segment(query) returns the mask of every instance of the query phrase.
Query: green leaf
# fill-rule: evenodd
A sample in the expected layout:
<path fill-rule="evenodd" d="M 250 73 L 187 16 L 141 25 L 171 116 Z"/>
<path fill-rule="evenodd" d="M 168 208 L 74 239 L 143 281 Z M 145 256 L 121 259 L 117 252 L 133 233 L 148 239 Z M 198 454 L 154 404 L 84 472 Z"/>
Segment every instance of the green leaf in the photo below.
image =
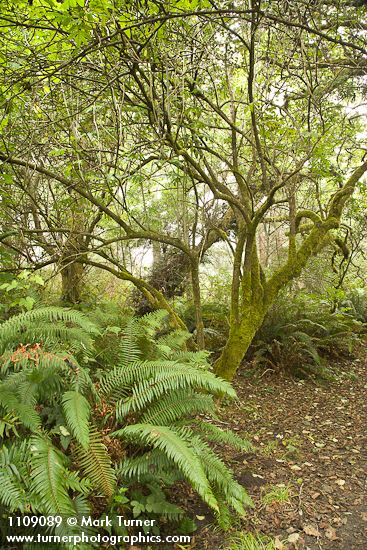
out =
<path fill-rule="evenodd" d="M 89 426 L 90 406 L 87 400 L 83 395 L 76 391 L 68 391 L 63 395 L 62 402 L 63 408 L 69 428 L 76 439 L 85 449 L 88 448 L 89 440 Z"/>
<path fill-rule="evenodd" d="M 77 451 L 77 455 L 81 468 L 91 481 L 94 487 L 99 490 L 105 495 L 110 498 L 114 494 L 116 482 L 115 473 L 114 469 L 112 467 L 111 458 L 108 453 L 106 446 L 103 444 L 101 434 L 95 430 L 90 432 L 90 438 L 88 450 L 81 446 Z"/>
<path fill-rule="evenodd" d="M 135 441 L 137 439 L 165 452 L 166 455 L 175 463 L 205 502 L 213 509 L 218 512 L 219 507 L 203 468 L 199 459 L 188 445 L 176 432 L 165 426 L 157 426 L 145 424 L 136 424 L 117 431 L 113 435 Z"/>
<path fill-rule="evenodd" d="M 33 437 L 31 440 L 32 462 L 32 488 L 40 497 L 44 512 L 48 514 L 67 516 L 73 515 L 73 503 L 68 493 L 66 485 L 66 458 L 61 452 L 54 448 L 50 441 L 39 437 Z"/>

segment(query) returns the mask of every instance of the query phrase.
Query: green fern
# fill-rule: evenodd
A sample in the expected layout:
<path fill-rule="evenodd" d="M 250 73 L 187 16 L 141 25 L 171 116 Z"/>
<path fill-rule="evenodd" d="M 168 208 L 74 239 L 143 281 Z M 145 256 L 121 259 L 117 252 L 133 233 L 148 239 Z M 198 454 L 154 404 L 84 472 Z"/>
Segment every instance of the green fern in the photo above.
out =
<path fill-rule="evenodd" d="M 92 336 L 98 335 L 98 330 L 94 324 L 90 322 L 85 315 L 77 311 L 63 308 L 51 307 L 43 307 L 45 308 L 36 309 L 14 316 L 0 325 L 0 354 L 21 341 L 33 342 L 48 339 L 78 343 L 78 347 L 80 347 L 80 342 L 87 348 L 92 347 Z"/>
<path fill-rule="evenodd" d="M 23 513 L 27 510 L 28 502 L 27 487 L 23 480 L 24 477 L 29 479 L 30 475 L 27 469 L 30 458 L 28 440 L 23 440 L 22 442 L 7 446 L 3 445 L 0 451 L 0 502 L 12 512 L 17 511 Z"/>
<path fill-rule="evenodd" d="M 214 443 L 227 445 L 231 447 L 240 451 L 250 452 L 254 450 L 251 442 L 238 436 L 237 434 L 230 430 L 224 430 L 220 428 L 213 424 L 199 420 L 196 423 L 200 429 L 200 431 L 207 440 Z"/>
<path fill-rule="evenodd" d="M 38 430 L 41 424 L 40 418 L 34 408 L 34 405 L 21 401 L 20 399 L 11 387 L 6 387 L 5 383 L 0 384 L 0 403 L 7 413 L 15 414 L 22 423 L 33 432 Z"/>
<path fill-rule="evenodd" d="M 103 442 L 100 434 L 97 430 L 92 429 L 89 434 L 89 445 L 87 449 L 81 447 L 77 450 L 76 455 L 80 468 L 91 481 L 94 488 L 98 490 L 104 495 L 109 498 L 113 495 L 116 485 L 116 481 L 115 472 L 112 466 L 112 462 L 106 447 Z"/>
<path fill-rule="evenodd" d="M 161 425 L 169 425 L 182 418 L 200 413 L 208 413 L 215 417 L 215 406 L 213 396 L 185 390 L 179 390 L 165 395 L 149 407 L 142 415 L 140 419 L 142 423 Z"/>
<path fill-rule="evenodd" d="M 119 389 L 125 394 L 129 387 L 133 387 L 132 394 L 127 402 L 120 405 L 122 409 L 133 410 L 141 408 L 153 398 L 158 398 L 169 390 L 177 390 L 181 388 L 196 388 L 210 392 L 216 395 L 225 395 L 232 398 L 236 396 L 234 389 L 228 382 L 217 377 L 212 373 L 189 364 L 161 360 L 159 361 L 149 361 L 133 363 L 122 368 L 116 368 L 101 380 L 101 390 L 106 396 L 114 393 Z M 136 385 L 141 383 L 141 389 Z M 148 387 L 146 383 L 149 379 Z"/>
<path fill-rule="evenodd" d="M 138 343 L 138 339 L 143 335 L 143 330 L 137 319 L 133 318 L 132 317 L 124 328 L 119 348 L 120 354 L 120 364 L 122 367 L 132 362 L 138 361 L 141 357 L 141 351 Z"/>
<path fill-rule="evenodd" d="M 149 444 L 165 453 L 182 472 L 185 477 L 208 505 L 215 510 L 219 510 L 217 501 L 212 491 L 209 483 L 202 466 L 201 462 L 186 443 L 182 436 L 180 437 L 176 432 L 165 426 L 157 426 L 146 424 L 136 424 L 127 427 L 114 433 L 113 435 L 135 441 L 138 440 L 143 444 Z"/>
<path fill-rule="evenodd" d="M 164 452 L 157 448 L 153 448 L 143 454 L 131 457 L 126 457 L 117 465 L 116 470 L 119 477 L 128 480 L 138 480 L 139 482 L 146 477 L 157 479 L 165 477 L 167 472 L 171 472 L 175 470 L 175 464 Z M 178 479 L 182 478 L 182 475 L 178 475 L 175 471 L 175 478 Z"/>
<path fill-rule="evenodd" d="M 234 480 L 232 472 L 208 445 L 199 437 L 192 433 L 191 443 L 196 453 L 200 456 L 204 469 L 209 481 L 214 487 L 216 492 L 225 497 L 226 504 L 234 508 L 239 515 L 245 515 L 245 506 L 253 506 L 252 500 L 249 496 L 246 491 L 239 483 Z"/>
<path fill-rule="evenodd" d="M 182 331 L 168 332 L 164 312 L 156 312 L 139 319 L 129 319 L 120 331 L 112 331 L 120 358 L 112 369 L 104 365 L 105 374 L 98 377 L 98 384 L 94 384 L 96 374 L 89 368 L 94 342 L 99 333 L 83 314 L 57 308 L 45 308 L 17 316 L 0 326 L 0 347 L 3 351 L 0 378 L 0 412 L 16 420 L 22 437 L 30 432 L 38 433 L 28 440 L 28 457 L 24 461 L 28 471 L 15 460 L 5 457 L 17 447 L 17 441 L 7 446 L 0 461 L 0 501 L 10 510 L 24 510 L 28 502 L 33 511 L 50 514 L 73 515 L 90 513 L 89 497 L 97 492 L 111 501 L 116 489 L 116 474 L 123 483 L 133 484 L 137 481 L 147 488 L 154 485 L 160 496 L 155 508 L 156 512 L 172 517 L 178 513 L 176 507 L 167 503 L 161 488 L 183 479 L 187 480 L 202 498 L 215 512 L 222 523 L 231 508 L 242 515 L 245 506 L 251 504 L 246 492 L 233 478 L 231 472 L 208 445 L 207 440 L 248 451 L 250 445 L 235 434 L 202 420 L 201 415 L 208 419 L 216 419 L 215 396 L 235 397 L 235 391 L 229 383 L 216 377 L 210 370 L 207 352 L 187 352 L 184 345 L 190 335 Z M 100 406 L 108 408 L 108 426 L 115 422 L 115 433 L 109 434 L 123 439 L 126 443 L 123 461 L 115 468 L 100 431 L 104 418 L 91 416 Z M 70 472 L 68 463 L 77 464 L 78 471 Z M 65 441 L 64 429 L 69 430 L 71 441 Z M 60 449 L 60 442 L 68 448 L 64 454 Z M 118 443 L 110 439 L 112 449 Z"/>
<path fill-rule="evenodd" d="M 68 391 L 63 395 L 62 402 L 63 408 L 68 426 L 71 430 L 74 436 L 81 446 L 87 449 L 89 442 L 89 427 L 90 405 L 87 399 L 81 394 L 75 391 Z"/>
<path fill-rule="evenodd" d="M 100 390 L 110 404 L 114 404 L 116 420 L 122 424 L 129 420 L 130 425 L 122 428 L 110 435 L 122 438 L 133 446 L 135 456 L 127 456 L 116 469 L 120 478 L 133 481 L 135 479 L 142 483 L 156 478 L 166 482 L 184 478 L 188 481 L 206 503 L 219 513 L 218 500 L 226 501 L 226 505 L 242 514 L 245 506 L 251 502 L 245 490 L 236 483 L 224 463 L 214 461 L 216 454 L 206 445 L 206 440 L 228 445 L 244 450 L 250 450 L 249 443 L 230 431 L 221 429 L 196 419 L 197 414 L 204 414 L 214 419 L 216 415 L 214 397 L 224 395 L 234 399 L 236 395 L 231 385 L 210 372 L 206 352 L 188 352 L 182 348 L 190 335 L 180 330 L 157 337 L 157 332 L 165 329 L 155 321 L 161 317 L 155 315 L 152 322 L 149 315 L 134 323 L 133 340 L 141 346 L 143 337 L 149 342 L 142 349 L 150 349 L 154 360 L 123 362 L 101 379 Z M 209 472 L 205 460 L 212 463 L 213 471 Z M 196 449 L 190 442 L 196 438 Z M 137 446 L 141 448 L 141 454 L 136 453 Z M 148 322 L 149 330 L 144 329 Z"/>
<path fill-rule="evenodd" d="M 73 503 L 68 493 L 67 486 L 65 482 L 66 477 L 66 459 L 64 455 L 54 447 L 50 441 L 39 437 L 34 437 L 31 439 L 32 467 L 32 490 L 39 495 L 44 513 L 51 515 L 69 516 L 73 514 Z"/>
<path fill-rule="evenodd" d="M 166 365 L 165 370 L 135 385 L 132 390 L 131 396 L 116 403 L 116 415 L 118 419 L 125 417 L 129 413 L 143 410 L 146 406 L 154 400 L 160 399 L 170 391 L 176 391 L 180 389 L 185 389 L 189 390 L 192 388 L 209 391 L 215 395 L 224 394 L 234 398 L 235 393 L 232 387 L 227 383 L 217 378 L 214 374 L 205 371 L 201 372 L 186 365 L 172 364 Z"/>

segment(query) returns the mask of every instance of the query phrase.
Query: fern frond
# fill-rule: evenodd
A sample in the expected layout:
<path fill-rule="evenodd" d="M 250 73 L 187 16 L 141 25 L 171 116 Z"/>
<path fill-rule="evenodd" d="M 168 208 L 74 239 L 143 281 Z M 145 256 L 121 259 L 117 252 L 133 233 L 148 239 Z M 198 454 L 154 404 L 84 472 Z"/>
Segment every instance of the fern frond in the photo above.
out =
<path fill-rule="evenodd" d="M 27 440 L 23 440 L 20 444 L 10 446 L 10 449 L 4 445 L 0 451 L 0 502 L 4 505 L 11 511 L 16 511 L 23 512 L 26 510 L 28 501 L 26 489 L 26 485 L 22 478 L 22 472 L 26 478 L 28 473 L 24 470 L 29 460 L 29 446 Z"/>
<path fill-rule="evenodd" d="M 242 451 L 249 452 L 253 451 L 253 447 L 250 441 L 242 438 L 232 431 L 222 429 L 215 425 L 198 419 L 195 423 L 200 429 L 206 439 L 210 441 L 215 443 L 228 445 L 237 450 Z"/>
<path fill-rule="evenodd" d="M 140 456 L 124 458 L 116 468 L 117 476 L 125 478 L 140 481 L 143 476 L 151 475 L 158 478 L 167 471 L 171 471 L 176 468 L 174 462 L 168 458 L 166 454 L 158 448 L 154 448 Z"/>
<path fill-rule="evenodd" d="M 193 363 L 197 367 L 206 370 L 210 368 L 210 364 L 208 363 L 208 359 L 210 355 L 210 352 L 204 350 L 196 351 L 187 351 L 179 350 L 172 353 L 170 359 L 182 364 L 185 363 Z"/>
<path fill-rule="evenodd" d="M 168 425 L 173 423 L 177 420 L 192 415 L 200 413 L 204 413 L 214 416 L 215 412 L 215 404 L 212 396 L 184 390 L 180 390 L 163 396 L 160 400 L 149 406 L 140 419 L 140 423 L 145 423 L 159 425 Z"/>
<path fill-rule="evenodd" d="M 181 433 L 179 436 L 175 431 L 165 426 L 157 426 L 145 424 L 136 424 L 117 431 L 113 435 L 131 440 L 139 440 L 144 444 L 148 444 L 164 452 L 176 465 L 180 469 L 184 476 L 191 484 L 205 502 L 213 509 L 218 511 L 218 505 L 202 466 L 201 462 L 183 438 Z"/>
<path fill-rule="evenodd" d="M 87 517 L 91 515 L 91 507 L 86 498 L 83 494 L 78 494 L 73 500 L 74 511 L 74 515 L 79 518 L 82 517 Z"/>
<path fill-rule="evenodd" d="M 138 361 L 141 357 L 141 351 L 138 343 L 138 339 L 143 335 L 143 331 L 138 319 L 132 317 L 129 321 L 124 328 L 119 348 L 120 358 L 120 367 L 123 367 L 132 362 Z"/>
<path fill-rule="evenodd" d="M 170 332 L 167 334 L 157 338 L 156 343 L 159 349 L 165 350 L 167 348 L 173 351 L 182 351 L 182 349 L 185 344 L 192 336 L 189 332 L 179 329 Z"/>
<path fill-rule="evenodd" d="M 41 420 L 34 408 L 34 403 L 30 404 L 25 402 L 21 402 L 18 397 L 10 387 L 6 387 L 6 383 L 0 384 L 0 403 L 8 413 L 15 414 L 25 426 L 34 432 L 38 430 L 41 424 Z"/>
<path fill-rule="evenodd" d="M 89 442 L 89 427 L 90 405 L 86 398 L 81 394 L 75 391 L 68 391 L 63 395 L 62 404 L 67 423 L 72 433 L 81 446 L 87 449 Z"/>
<path fill-rule="evenodd" d="M 166 310 L 155 310 L 144 315 L 139 319 L 139 323 L 141 327 L 143 327 L 150 337 L 155 335 L 157 331 L 161 329 L 168 317 L 168 314 Z"/>
<path fill-rule="evenodd" d="M 253 503 L 245 488 L 241 486 L 238 482 L 234 480 L 232 472 L 207 444 L 197 436 L 193 435 L 191 442 L 195 450 L 200 457 L 206 474 L 210 482 L 221 494 L 225 496 L 226 503 L 235 509 L 238 514 L 245 515 L 245 506 L 249 507 L 253 507 Z"/>
<path fill-rule="evenodd" d="M 60 324 L 59 329 L 64 336 L 63 328 L 63 323 L 70 325 L 70 330 L 74 324 L 79 330 L 76 336 L 80 336 L 81 332 L 85 335 L 98 335 L 98 328 L 92 323 L 88 319 L 85 315 L 77 311 L 65 308 L 49 307 L 38 308 L 12 317 L 0 325 L 0 354 L 4 351 L 9 344 L 17 343 L 21 340 L 26 341 L 29 335 L 34 339 L 44 339 L 58 329 L 58 324 Z"/>
<path fill-rule="evenodd" d="M 133 387 L 131 396 L 123 400 L 119 401 L 116 405 L 116 417 L 121 418 L 132 412 L 136 412 L 141 410 L 153 401 L 159 399 L 169 391 L 176 391 L 182 389 L 189 389 L 206 390 L 213 394 L 219 394 L 226 395 L 233 398 L 237 394 L 229 383 L 217 377 L 212 373 L 207 371 L 203 371 L 192 366 L 168 362 L 162 362 L 152 365 L 147 362 L 137 367 L 133 368 L 137 374 L 136 378 L 140 379 L 145 372 L 146 378 Z"/>
<path fill-rule="evenodd" d="M 79 472 L 75 471 L 69 471 L 69 470 L 65 472 L 65 483 L 68 488 L 75 492 L 80 493 L 84 495 L 88 495 L 92 489 L 92 485 L 89 479 L 85 477 L 80 479 Z"/>
<path fill-rule="evenodd" d="M 66 477 L 65 473 L 66 469 L 66 457 L 53 446 L 51 442 L 40 437 L 34 437 L 31 439 L 32 465 L 32 488 L 39 496 L 45 513 L 52 515 L 68 516 L 73 514 L 73 502 L 68 494 L 65 481 Z"/>
<path fill-rule="evenodd" d="M 89 444 L 88 449 L 81 447 L 78 448 L 76 454 L 80 467 L 88 478 L 91 480 L 94 488 L 98 490 L 107 497 L 111 497 L 115 490 L 115 485 L 116 481 L 115 476 L 115 472 L 112 467 L 111 458 L 102 440 L 101 434 L 97 430 L 91 429 L 89 435 Z"/>

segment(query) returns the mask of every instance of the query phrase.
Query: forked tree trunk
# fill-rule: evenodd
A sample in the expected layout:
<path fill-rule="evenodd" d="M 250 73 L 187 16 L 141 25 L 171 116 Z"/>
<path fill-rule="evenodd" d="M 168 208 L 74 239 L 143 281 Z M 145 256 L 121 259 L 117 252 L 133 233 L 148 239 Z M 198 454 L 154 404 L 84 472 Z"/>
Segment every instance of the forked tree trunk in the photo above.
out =
<path fill-rule="evenodd" d="M 262 272 L 259 262 L 255 239 L 256 225 L 252 226 L 252 233 L 247 232 L 245 249 L 240 239 L 237 245 L 236 255 L 237 261 L 234 265 L 234 275 L 232 283 L 232 297 L 230 331 L 227 343 L 214 367 L 215 373 L 230 381 L 233 378 L 257 331 L 261 326 L 265 316 L 271 306 L 274 302 L 281 288 L 285 287 L 289 282 L 301 274 L 309 259 L 321 250 L 333 239 L 332 230 L 338 229 L 345 204 L 352 195 L 359 180 L 367 170 L 367 160 L 352 173 L 343 187 L 336 192 L 330 201 L 327 218 L 323 219 L 313 211 L 307 210 L 301 210 L 294 214 L 293 227 L 289 236 L 288 260 L 267 280 Z M 312 227 L 301 245 L 297 247 L 296 234 L 302 219 L 310 220 Z M 242 273 L 239 267 L 240 259 L 243 267 Z M 245 250 L 244 259 L 242 263 L 243 250 Z"/>

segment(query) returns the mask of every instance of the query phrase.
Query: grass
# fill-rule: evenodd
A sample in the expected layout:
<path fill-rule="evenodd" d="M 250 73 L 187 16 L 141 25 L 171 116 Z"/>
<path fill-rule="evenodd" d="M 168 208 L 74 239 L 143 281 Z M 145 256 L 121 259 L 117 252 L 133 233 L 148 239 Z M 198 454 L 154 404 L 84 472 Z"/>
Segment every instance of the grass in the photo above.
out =
<path fill-rule="evenodd" d="M 223 548 L 223 550 L 276 550 L 275 541 L 271 538 L 266 535 L 238 532 L 232 536 Z"/>
<path fill-rule="evenodd" d="M 282 486 L 284 485 L 278 486 L 277 485 L 271 487 L 261 498 L 263 505 L 271 505 L 276 503 L 283 504 L 289 502 L 292 496 L 291 491 L 289 486 Z"/>

